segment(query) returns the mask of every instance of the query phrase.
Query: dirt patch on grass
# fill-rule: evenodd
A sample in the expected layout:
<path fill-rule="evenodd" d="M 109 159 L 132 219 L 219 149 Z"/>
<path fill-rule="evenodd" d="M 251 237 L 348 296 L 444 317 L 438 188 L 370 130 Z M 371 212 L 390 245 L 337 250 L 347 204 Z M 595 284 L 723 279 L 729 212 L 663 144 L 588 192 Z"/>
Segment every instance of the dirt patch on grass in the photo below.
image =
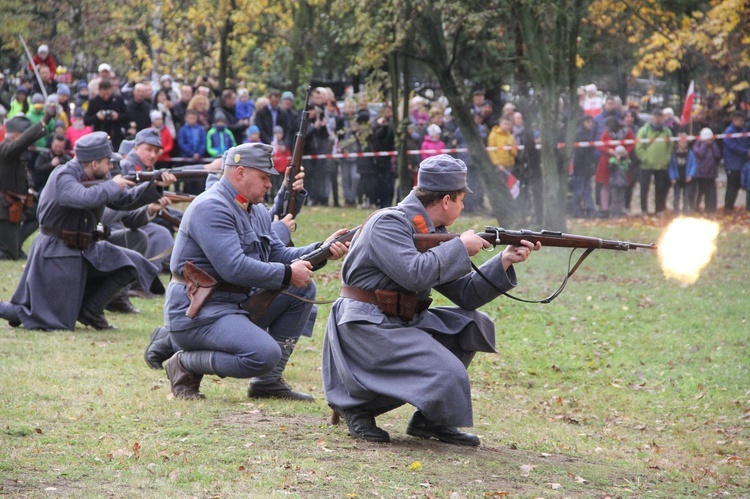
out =
<path fill-rule="evenodd" d="M 461 497 L 501 497 L 505 494 L 560 495 L 582 497 L 618 496 L 634 493 L 629 484 L 640 483 L 639 493 L 643 492 L 642 484 L 652 481 L 644 469 L 630 469 L 628 465 L 603 459 L 595 461 L 567 454 L 543 453 L 494 444 L 487 439 L 477 448 L 455 446 L 432 440 L 414 438 L 404 434 L 399 417 L 399 428 L 384 417 L 381 425 L 391 433 L 392 442 L 388 444 L 370 443 L 350 438 L 344 422 L 335 427 L 319 414 L 294 415 L 273 413 L 259 408 L 251 408 L 246 412 L 224 415 L 217 418 L 217 422 L 231 431 L 231 427 L 255 430 L 265 438 L 255 440 L 254 447 L 258 452 L 266 445 L 283 447 L 295 457 L 280 465 L 284 478 L 279 490 L 308 497 L 340 496 L 348 494 L 411 497 L 441 497 L 456 493 Z"/>

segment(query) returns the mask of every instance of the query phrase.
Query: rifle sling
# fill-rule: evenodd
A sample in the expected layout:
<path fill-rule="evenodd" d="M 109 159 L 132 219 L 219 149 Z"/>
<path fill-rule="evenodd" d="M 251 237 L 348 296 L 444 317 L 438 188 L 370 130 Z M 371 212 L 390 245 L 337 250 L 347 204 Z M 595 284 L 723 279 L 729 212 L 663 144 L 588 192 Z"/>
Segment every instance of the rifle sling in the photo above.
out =
<path fill-rule="evenodd" d="M 586 258 L 593 252 L 595 248 L 587 248 L 584 252 L 578 259 L 576 263 L 571 267 L 572 258 L 574 253 L 577 248 L 574 248 L 571 252 L 569 259 L 568 271 L 561 284 L 555 292 L 546 298 L 539 300 L 528 300 L 516 297 L 506 292 L 501 291 L 487 276 L 485 276 L 473 262 L 471 264 L 476 273 L 481 277 L 495 289 L 504 295 L 514 300 L 526 303 L 549 303 L 562 293 L 567 284 L 568 280 L 577 270 Z"/>

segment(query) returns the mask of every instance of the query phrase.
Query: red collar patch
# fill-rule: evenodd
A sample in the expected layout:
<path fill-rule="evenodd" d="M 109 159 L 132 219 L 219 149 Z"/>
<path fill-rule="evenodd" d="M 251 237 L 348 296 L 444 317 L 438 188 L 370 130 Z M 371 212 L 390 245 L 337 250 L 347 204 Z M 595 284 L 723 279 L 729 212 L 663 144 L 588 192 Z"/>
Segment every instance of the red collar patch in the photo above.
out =
<path fill-rule="evenodd" d="M 238 193 L 235 198 L 235 202 L 246 211 L 248 208 L 249 204 L 249 200 L 244 196 L 240 193 Z"/>

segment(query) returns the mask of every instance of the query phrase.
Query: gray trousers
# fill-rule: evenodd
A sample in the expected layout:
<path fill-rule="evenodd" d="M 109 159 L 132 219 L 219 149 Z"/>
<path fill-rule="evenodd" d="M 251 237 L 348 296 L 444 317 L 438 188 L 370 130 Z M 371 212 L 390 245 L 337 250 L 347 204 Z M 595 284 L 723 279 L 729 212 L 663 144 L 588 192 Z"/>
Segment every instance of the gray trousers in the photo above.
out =
<path fill-rule="evenodd" d="M 307 325 L 313 305 L 284 295 L 279 295 L 260 319 L 257 324 L 250 321 L 247 315 L 236 313 L 223 316 L 213 323 L 193 329 L 170 333 L 171 340 L 178 349 L 189 351 L 214 351 L 212 363 L 216 374 L 221 377 L 250 378 L 262 375 L 272 370 L 280 360 L 282 351 L 279 342 L 291 341 L 296 342 Z M 314 283 L 304 288 L 289 288 L 289 292 L 310 300 L 315 299 L 316 289 Z"/>

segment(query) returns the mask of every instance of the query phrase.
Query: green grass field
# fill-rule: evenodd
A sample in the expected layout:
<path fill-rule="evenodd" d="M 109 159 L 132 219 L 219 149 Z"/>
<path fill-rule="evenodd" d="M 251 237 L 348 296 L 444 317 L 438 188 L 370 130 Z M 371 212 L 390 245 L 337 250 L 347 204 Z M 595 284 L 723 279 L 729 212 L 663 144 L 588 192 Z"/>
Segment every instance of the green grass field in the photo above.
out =
<path fill-rule="evenodd" d="M 483 497 L 750 497 L 750 378 L 748 268 L 750 239 L 746 220 L 725 220 L 714 259 L 692 287 L 664 278 L 654 251 L 595 252 L 572 279 L 564 293 L 549 305 L 524 304 L 501 298 L 483 308 L 496 322 L 498 354 L 479 354 L 471 368 L 476 433 L 482 438 L 482 447 L 469 449 L 408 437 L 404 431 L 412 409 L 406 406 L 377 419 L 393 438 L 392 444 L 369 444 L 349 438 L 345 425 L 331 426 L 320 380 L 320 357 L 328 306 L 321 306 L 314 338 L 301 340 L 285 376 L 296 388 L 315 394 L 315 404 L 276 401 L 252 402 L 245 395 L 247 380 L 204 378 L 205 402 L 173 400 L 164 371 L 150 371 L 141 357 L 152 329 L 162 322 L 163 301 L 133 299 L 140 316 L 107 315 L 121 329 L 101 333 L 82 326 L 74 332 L 45 333 L 0 326 L 0 495 L 15 497 L 406 497 L 464 498 Z M 526 298 L 541 298 L 557 288 L 567 266 L 568 250 L 547 247 L 518 268 L 519 285 L 514 294 Z M 295 238 L 300 244 L 322 239 L 337 228 L 361 224 L 366 211 L 306 207 Z M 637 219 L 632 223 L 572 222 L 567 232 L 644 242 L 657 241 L 663 229 Z M 25 262 L 0 262 L 0 299 L 9 299 Z M 317 274 L 320 299 L 337 296 L 339 262 L 332 262 Z M 494 223 L 490 218 L 465 217 L 453 228 L 458 231 Z M 491 254 L 479 254 L 476 263 Z"/>

